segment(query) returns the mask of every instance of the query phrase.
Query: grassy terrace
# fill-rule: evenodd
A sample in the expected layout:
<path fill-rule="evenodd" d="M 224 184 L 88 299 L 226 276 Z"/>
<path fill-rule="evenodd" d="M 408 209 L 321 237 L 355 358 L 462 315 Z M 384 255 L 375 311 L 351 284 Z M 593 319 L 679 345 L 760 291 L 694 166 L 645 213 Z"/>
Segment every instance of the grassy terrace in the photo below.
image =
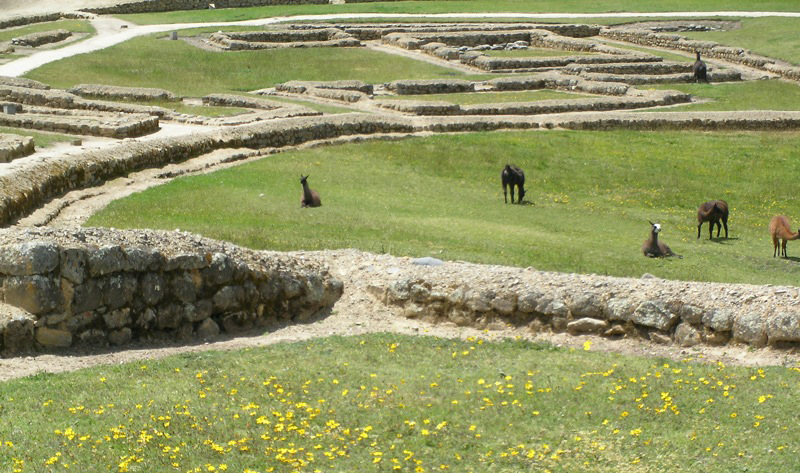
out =
<path fill-rule="evenodd" d="M 283 344 L 237 352 L 190 354 L 161 360 L 87 369 L 67 375 L 41 375 L 0 384 L 0 402 L 3 418 L 25 421 L 0 423 L 0 463 L 9 471 L 218 472 L 360 471 L 471 472 L 496 471 L 679 472 L 698 467 L 709 473 L 740 471 L 794 472 L 798 451 L 797 410 L 789 408 L 800 393 L 797 367 L 743 368 L 688 359 L 680 362 L 593 353 L 590 342 L 575 351 L 518 341 L 492 342 L 482 339 L 450 340 L 384 334 Z"/>
<path fill-rule="evenodd" d="M 52 22 L 38 23 L 21 27 L 5 29 L 0 30 L 0 42 L 5 42 L 17 37 L 35 33 L 62 29 L 76 33 L 95 33 L 95 30 L 88 21 L 80 20 L 60 20 Z"/>
<path fill-rule="evenodd" d="M 670 279 L 757 283 L 796 284 L 800 269 L 794 260 L 773 259 L 771 242 L 766 227 L 773 214 L 786 213 L 794 223 L 800 221 L 800 200 L 791 188 L 800 163 L 795 159 L 800 133 L 584 132 L 551 131 L 478 133 L 329 147 L 286 153 L 205 176 L 182 179 L 115 202 L 89 220 L 89 225 L 172 229 L 179 228 L 255 248 L 282 250 L 355 247 L 374 252 L 534 267 L 538 269 L 638 277 L 647 272 Z M 731 206 L 730 239 L 709 241 L 706 226 L 701 240 L 696 239 L 696 209 L 700 203 L 714 198 L 727 200 Z M 526 170 L 529 206 L 504 205 L 499 174 L 505 163 L 514 163 Z M 663 223 L 663 238 L 684 260 L 653 260 L 642 257 L 640 245 L 649 232 L 648 219 Z M 321 193 L 323 206 L 317 209 L 299 209 L 299 174 L 310 174 L 309 184 Z M 789 256 L 800 255 L 790 244 Z"/>

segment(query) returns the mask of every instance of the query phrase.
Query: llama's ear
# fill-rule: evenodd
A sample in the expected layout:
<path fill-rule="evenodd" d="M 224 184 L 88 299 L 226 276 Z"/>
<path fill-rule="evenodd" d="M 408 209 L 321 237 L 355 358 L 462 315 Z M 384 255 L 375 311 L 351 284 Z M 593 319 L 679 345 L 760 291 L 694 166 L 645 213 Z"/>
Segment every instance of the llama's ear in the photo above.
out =
<path fill-rule="evenodd" d="M 648 220 L 648 222 L 649 222 L 651 226 L 652 226 L 656 225 L 651 221 Z"/>

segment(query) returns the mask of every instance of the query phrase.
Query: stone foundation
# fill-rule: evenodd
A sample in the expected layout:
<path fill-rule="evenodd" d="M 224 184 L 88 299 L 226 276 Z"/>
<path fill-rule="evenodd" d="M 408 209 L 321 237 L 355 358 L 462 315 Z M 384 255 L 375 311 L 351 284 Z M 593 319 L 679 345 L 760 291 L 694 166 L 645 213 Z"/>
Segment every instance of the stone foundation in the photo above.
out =
<path fill-rule="evenodd" d="M 184 341 L 211 339 L 222 333 L 232 333 L 282 322 L 303 322 L 332 305 L 343 293 L 342 283 L 330 275 L 326 268 L 281 255 L 255 251 L 185 233 L 138 230 L 125 231 L 85 228 L 74 230 L 41 229 L 7 230 L 0 232 L 0 295 L 4 303 L 15 308 L 0 311 L 0 351 L 7 356 L 38 350 L 86 346 L 124 345 L 133 341 L 154 339 Z"/>
<path fill-rule="evenodd" d="M 0 133 L 0 163 L 6 163 L 18 158 L 26 156 L 34 153 L 35 149 L 34 143 L 31 137 L 9 134 L 4 134 Z"/>

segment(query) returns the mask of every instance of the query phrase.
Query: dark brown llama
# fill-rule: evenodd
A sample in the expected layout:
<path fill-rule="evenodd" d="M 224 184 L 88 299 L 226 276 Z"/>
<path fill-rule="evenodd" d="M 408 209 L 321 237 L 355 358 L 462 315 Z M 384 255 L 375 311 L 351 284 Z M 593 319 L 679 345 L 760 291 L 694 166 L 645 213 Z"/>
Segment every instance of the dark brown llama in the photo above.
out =
<path fill-rule="evenodd" d="M 676 254 L 664 243 L 658 240 L 658 234 L 661 230 L 661 225 L 650 222 L 651 230 L 650 236 L 642 245 L 643 254 L 648 257 L 662 257 L 677 256 L 678 258 L 682 258 L 682 256 Z"/>
<path fill-rule="evenodd" d="M 769 226 L 769 230 L 772 238 L 774 250 L 773 255 L 774 258 L 778 252 L 779 239 L 781 241 L 781 256 L 785 258 L 787 257 L 786 246 L 788 240 L 797 240 L 800 236 L 800 228 L 797 233 L 791 231 L 788 218 L 785 216 L 780 215 L 772 218 Z"/>
<path fill-rule="evenodd" d="M 518 190 L 518 199 L 517 203 L 521 203 L 525 194 L 524 186 L 525 180 L 525 176 L 522 169 L 514 165 L 506 165 L 501 174 L 501 179 L 504 195 L 505 203 L 508 203 L 507 187 L 510 187 L 511 197 L 511 203 L 514 204 L 514 187 L 516 186 Z"/>
<path fill-rule="evenodd" d="M 704 61 L 701 60 L 699 51 L 696 51 L 696 60 L 693 66 L 693 83 L 702 82 L 709 83 L 707 72 L 707 67 Z"/>
<path fill-rule="evenodd" d="M 321 200 L 319 194 L 315 191 L 309 188 L 307 181 L 308 175 L 303 177 L 302 173 L 300 181 L 303 187 L 303 195 L 301 201 L 301 207 L 318 207 L 322 205 Z"/>
<path fill-rule="evenodd" d="M 719 238 L 720 232 L 723 225 L 725 230 L 725 238 L 728 238 L 728 227 L 727 223 L 729 214 L 729 210 L 727 202 L 723 200 L 714 200 L 703 203 L 698 209 L 697 214 L 698 227 L 697 236 L 699 240 L 701 231 L 701 227 L 704 222 L 709 222 L 709 239 L 712 239 L 714 225 L 717 225 L 717 238 Z"/>

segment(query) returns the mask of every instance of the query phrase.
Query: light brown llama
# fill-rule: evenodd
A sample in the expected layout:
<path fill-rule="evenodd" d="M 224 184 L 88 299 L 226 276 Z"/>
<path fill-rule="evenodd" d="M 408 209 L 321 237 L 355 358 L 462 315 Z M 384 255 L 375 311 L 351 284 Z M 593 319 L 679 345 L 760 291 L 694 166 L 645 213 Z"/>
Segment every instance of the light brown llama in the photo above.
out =
<path fill-rule="evenodd" d="M 769 227 L 770 234 L 772 238 L 774 248 L 773 257 L 776 257 L 778 251 L 779 239 L 781 242 L 781 256 L 785 258 L 787 257 L 786 246 L 788 240 L 795 240 L 800 238 L 800 230 L 793 233 L 790 228 L 789 219 L 785 216 L 780 215 L 772 218 Z"/>

